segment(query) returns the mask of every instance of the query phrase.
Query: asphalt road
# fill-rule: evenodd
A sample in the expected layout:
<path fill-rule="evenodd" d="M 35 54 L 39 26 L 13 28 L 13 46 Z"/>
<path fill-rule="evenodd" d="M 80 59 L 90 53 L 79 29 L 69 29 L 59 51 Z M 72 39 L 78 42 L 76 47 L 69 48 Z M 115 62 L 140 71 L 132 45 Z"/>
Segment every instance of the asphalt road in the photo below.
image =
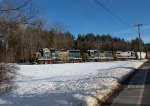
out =
<path fill-rule="evenodd" d="M 106 102 L 101 105 L 104 106 L 150 106 L 150 60 L 146 62 L 145 62 L 143 66 L 138 70 L 137 69 L 137 73 L 135 74 L 127 81 L 123 83 L 121 88 L 112 95 Z"/>

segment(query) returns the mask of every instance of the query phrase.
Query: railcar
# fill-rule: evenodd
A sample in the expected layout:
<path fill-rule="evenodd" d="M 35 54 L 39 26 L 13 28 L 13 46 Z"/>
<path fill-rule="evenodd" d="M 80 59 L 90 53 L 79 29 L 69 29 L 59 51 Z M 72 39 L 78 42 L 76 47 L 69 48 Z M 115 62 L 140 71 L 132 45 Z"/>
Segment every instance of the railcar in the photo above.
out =
<path fill-rule="evenodd" d="M 146 59 L 146 52 L 141 52 L 141 59 Z M 135 55 L 136 55 L 136 59 L 140 59 L 140 52 L 136 52 Z"/>
<path fill-rule="evenodd" d="M 99 54 L 99 61 L 110 61 L 114 60 L 113 56 L 113 52 L 111 51 L 100 51 Z"/>
<path fill-rule="evenodd" d="M 55 50 L 55 62 L 68 62 L 69 60 L 69 54 L 67 50 L 63 49 L 57 49 L 59 50 Z"/>
<path fill-rule="evenodd" d="M 83 55 L 82 57 L 84 61 L 91 62 L 98 61 L 99 59 L 99 50 L 86 50 L 83 54 Z"/>
<path fill-rule="evenodd" d="M 146 59 L 150 59 L 150 51 L 149 51 L 147 52 L 146 53 Z"/>
<path fill-rule="evenodd" d="M 113 51 L 104 51 L 106 58 L 106 60 L 114 60 L 113 55 Z"/>
<path fill-rule="evenodd" d="M 99 51 L 99 61 L 106 61 L 107 60 L 106 56 L 106 52 L 102 51 Z"/>
<path fill-rule="evenodd" d="M 50 52 L 48 48 L 43 48 L 45 49 L 41 49 L 37 52 L 31 54 L 31 63 L 36 64 L 47 64 L 55 62 L 53 61 L 55 60 L 51 57 Z"/>
<path fill-rule="evenodd" d="M 80 50 L 55 50 L 54 55 L 55 53 L 55 57 L 53 57 L 55 61 L 55 63 L 66 62 L 82 62 L 81 53 L 80 55 Z"/>
<path fill-rule="evenodd" d="M 132 60 L 136 59 L 135 52 L 133 51 L 116 51 L 114 58 L 117 60 Z"/>
<path fill-rule="evenodd" d="M 80 50 L 68 50 L 69 56 L 69 62 L 74 62 L 72 63 L 77 62 L 82 62 L 81 54 Z"/>

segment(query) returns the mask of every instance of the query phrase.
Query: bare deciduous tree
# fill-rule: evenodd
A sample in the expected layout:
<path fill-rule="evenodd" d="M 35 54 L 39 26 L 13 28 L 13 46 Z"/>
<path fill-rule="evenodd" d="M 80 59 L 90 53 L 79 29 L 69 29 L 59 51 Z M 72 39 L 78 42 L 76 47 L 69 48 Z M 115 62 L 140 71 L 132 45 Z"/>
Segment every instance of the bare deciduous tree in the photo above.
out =
<path fill-rule="evenodd" d="M 21 48 L 23 48 L 23 31 L 26 27 L 27 26 L 35 25 L 39 25 L 39 21 L 36 20 L 36 17 L 38 13 L 39 9 L 37 8 L 32 0 L 1 0 L 0 3 L 0 34 L 4 36 L 5 40 L 5 42 L 2 50 L 5 57 L 5 59 L 2 60 L 4 61 L 8 61 L 10 62 L 10 56 L 12 60 L 11 63 L 14 59 L 15 62 L 15 55 L 19 55 L 16 52 L 16 48 L 19 49 L 22 56 L 23 58 L 23 55 L 24 51 L 20 49 Z M 8 60 L 7 57 L 8 57 L 9 57 Z M 21 47 L 19 48 L 17 47 Z"/>

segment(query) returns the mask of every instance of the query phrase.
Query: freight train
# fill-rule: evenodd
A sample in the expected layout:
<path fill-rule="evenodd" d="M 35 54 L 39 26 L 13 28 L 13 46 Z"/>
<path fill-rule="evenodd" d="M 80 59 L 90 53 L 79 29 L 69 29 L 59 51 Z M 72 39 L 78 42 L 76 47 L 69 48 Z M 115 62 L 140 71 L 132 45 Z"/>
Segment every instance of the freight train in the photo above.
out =
<path fill-rule="evenodd" d="M 129 51 L 108 51 L 92 50 L 88 50 L 84 51 L 80 50 L 71 50 L 59 49 L 53 50 L 55 49 L 42 48 L 44 49 L 41 49 L 37 52 L 31 54 L 31 63 L 36 64 L 42 64 L 59 63 L 65 63 L 72 62 L 70 63 L 79 62 L 92 62 L 105 61 L 122 60 L 132 60 L 139 59 L 140 55 L 139 56 L 139 52 Z M 145 58 L 146 54 L 147 53 L 142 52 L 142 58 Z"/>

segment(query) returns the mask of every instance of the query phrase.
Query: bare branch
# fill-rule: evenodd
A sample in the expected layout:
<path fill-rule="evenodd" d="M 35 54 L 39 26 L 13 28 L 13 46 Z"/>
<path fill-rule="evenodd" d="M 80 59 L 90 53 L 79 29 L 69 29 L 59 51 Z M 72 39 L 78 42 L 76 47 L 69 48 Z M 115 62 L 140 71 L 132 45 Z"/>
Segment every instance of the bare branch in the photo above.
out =
<path fill-rule="evenodd" d="M 27 0 L 27 1 L 23 3 L 23 4 L 17 7 L 8 7 L 4 9 L 5 8 L 0 9 L 0 12 L 5 12 L 12 11 L 16 11 L 21 9 L 28 5 L 28 3 L 32 0 Z"/>

